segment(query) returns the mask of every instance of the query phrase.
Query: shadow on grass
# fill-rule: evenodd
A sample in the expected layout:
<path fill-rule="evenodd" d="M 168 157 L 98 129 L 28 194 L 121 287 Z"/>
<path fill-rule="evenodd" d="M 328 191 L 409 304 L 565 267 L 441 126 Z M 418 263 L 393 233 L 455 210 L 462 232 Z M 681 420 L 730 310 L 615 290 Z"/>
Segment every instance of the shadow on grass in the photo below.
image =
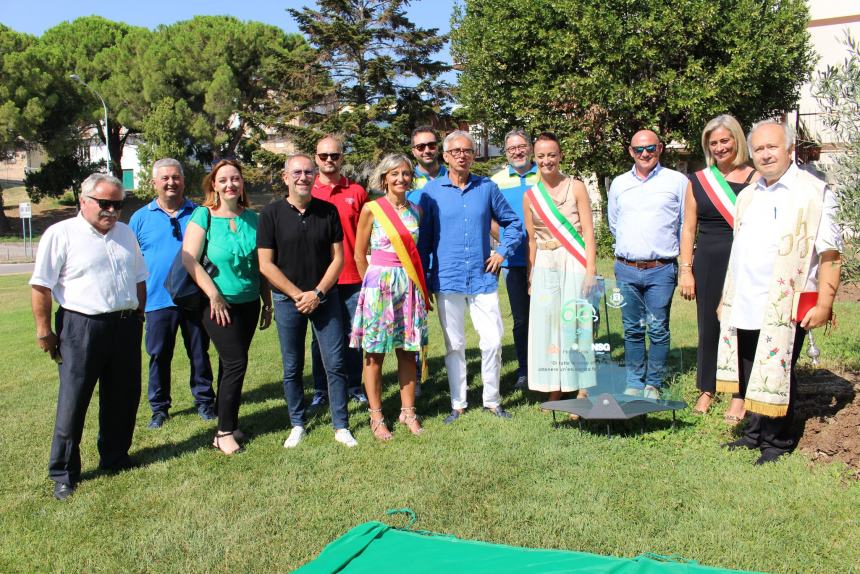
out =
<path fill-rule="evenodd" d="M 670 418 L 641 416 L 625 420 L 570 420 L 566 418 L 565 413 L 558 413 L 555 420 L 552 424 L 555 429 L 570 429 L 596 436 L 604 436 L 608 438 L 621 437 L 632 437 L 641 436 L 650 432 L 671 430 L 680 431 L 696 425 L 678 417 L 673 421 L 670 414 Z"/>

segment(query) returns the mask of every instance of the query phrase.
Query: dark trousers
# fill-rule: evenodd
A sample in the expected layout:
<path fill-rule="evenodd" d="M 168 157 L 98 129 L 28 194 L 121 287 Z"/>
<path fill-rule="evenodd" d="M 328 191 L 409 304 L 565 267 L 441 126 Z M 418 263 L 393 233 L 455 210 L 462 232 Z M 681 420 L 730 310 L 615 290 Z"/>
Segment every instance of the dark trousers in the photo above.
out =
<path fill-rule="evenodd" d="M 793 429 L 793 417 L 797 386 L 795 366 L 800 354 L 807 331 L 797 326 L 791 363 L 788 411 L 785 417 L 769 417 L 753 413 L 748 418 L 748 422 L 744 430 L 744 440 L 752 446 L 759 447 L 762 451 L 771 450 L 790 452 L 796 447 L 798 439 Z M 746 388 L 752 371 L 754 367 L 754 358 L 760 331 L 756 330 L 745 330 L 737 329 L 737 335 L 738 341 L 741 396 L 745 396 Z"/>
<path fill-rule="evenodd" d="M 528 276 L 526 267 L 511 267 L 504 270 L 504 274 L 513 321 L 513 336 L 518 366 L 518 376 L 527 376 L 528 372 L 527 363 L 528 329 L 529 319 L 530 297 L 528 291 Z"/>
<path fill-rule="evenodd" d="M 123 317 L 118 313 L 90 316 L 59 308 L 55 317 L 60 353 L 63 361 L 59 368 L 60 381 L 55 426 L 49 461 L 49 475 L 52 480 L 74 486 L 79 481 L 81 472 L 80 446 L 86 414 L 96 383 L 99 382 L 99 431 L 97 443 L 100 457 L 99 467 L 110 468 L 122 462 L 127 455 L 131 445 L 141 390 L 141 350 L 142 324 L 136 312 Z"/>
<path fill-rule="evenodd" d="M 219 355 L 219 360 L 217 381 L 216 408 L 218 416 L 218 430 L 222 432 L 232 432 L 238 428 L 238 415 L 241 399 L 241 392 L 248 364 L 248 352 L 259 320 L 260 310 L 260 299 L 251 302 L 238 304 L 231 304 L 229 312 L 231 322 L 225 326 L 220 326 L 210 318 L 210 306 L 207 304 L 203 311 L 203 325 Z"/>
<path fill-rule="evenodd" d="M 354 317 L 362 284 L 338 284 L 335 288 L 338 292 L 340 314 L 344 332 L 343 363 L 346 370 L 348 392 L 352 393 L 361 390 L 362 382 L 363 363 L 362 350 L 351 348 L 349 344 L 352 322 Z M 328 386 L 326 372 L 320 351 L 316 331 L 312 331 L 311 352 L 312 365 L 315 393 L 328 395 Z"/>
<path fill-rule="evenodd" d="M 207 407 L 214 403 L 213 376 L 208 354 L 209 338 L 202 324 L 201 315 L 174 307 L 169 307 L 146 313 L 145 348 L 150 357 L 149 366 L 148 399 L 153 413 L 167 413 L 172 404 L 171 395 L 171 365 L 174 352 L 177 330 L 181 332 L 185 350 L 190 362 L 190 371 L 189 384 L 197 407 Z"/>

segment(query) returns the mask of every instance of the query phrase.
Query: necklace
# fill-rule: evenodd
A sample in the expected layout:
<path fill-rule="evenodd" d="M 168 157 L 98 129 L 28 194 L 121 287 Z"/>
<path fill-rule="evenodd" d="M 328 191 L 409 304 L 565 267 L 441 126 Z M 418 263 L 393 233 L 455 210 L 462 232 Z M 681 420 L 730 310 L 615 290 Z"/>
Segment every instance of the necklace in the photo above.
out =
<path fill-rule="evenodd" d="M 164 206 L 158 198 L 156 198 L 156 202 L 158 206 L 170 216 L 174 216 L 179 210 L 181 206 L 176 208 L 172 210 Z"/>
<path fill-rule="evenodd" d="M 405 198 L 402 203 L 398 203 L 395 199 L 392 199 L 391 194 L 386 194 L 386 198 L 389 203 L 395 208 L 399 210 L 403 210 L 408 206 L 409 202 Z"/>

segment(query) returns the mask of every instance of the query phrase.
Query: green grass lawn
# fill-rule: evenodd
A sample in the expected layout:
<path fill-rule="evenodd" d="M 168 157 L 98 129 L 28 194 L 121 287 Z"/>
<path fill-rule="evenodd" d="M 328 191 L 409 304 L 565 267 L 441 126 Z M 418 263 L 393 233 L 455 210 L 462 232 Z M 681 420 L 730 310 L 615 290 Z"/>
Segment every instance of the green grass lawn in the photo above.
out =
<path fill-rule="evenodd" d="M 618 556 L 633 556 L 647 552 L 680 556 L 713 566 L 775 572 L 860 572 L 860 486 L 841 465 L 814 465 L 800 452 L 767 466 L 754 468 L 755 452 L 729 453 L 718 447 L 732 436 L 721 420 L 726 401 L 705 418 L 681 412 L 677 430 L 669 427 L 670 414 L 654 416 L 648 434 L 622 433 L 608 440 L 604 432 L 584 432 L 568 423 L 557 427 L 537 407 L 538 397 L 510 390 L 516 377 L 509 315 L 502 380 L 506 406 L 515 414 L 511 421 L 499 420 L 475 409 L 450 428 L 441 423 L 449 407 L 438 321 L 431 318 L 432 368 L 437 376 L 418 403 L 428 431 L 419 438 L 398 427 L 392 442 L 381 444 L 370 436 L 367 411 L 351 405 L 351 425 L 360 444 L 351 451 L 334 442 L 328 414 L 312 421 L 307 441 L 294 451 L 281 448 L 289 425 L 280 379 L 281 367 L 275 329 L 256 334 L 241 413 L 243 430 L 251 437 L 245 454 L 228 458 L 209 448 L 215 425 L 199 420 L 186 384 L 188 363 L 176 357 L 173 418 L 158 432 L 145 429 L 149 415 L 144 386 L 132 453 L 144 466 L 112 477 L 96 473 L 97 396 L 93 401 L 82 443 L 84 480 L 68 503 L 54 502 L 46 470 L 58 383 L 55 365 L 36 348 L 26 276 L 0 277 L 0 409 L 8 421 L 0 435 L 0 572 L 267 572 L 292 570 L 316 556 L 328 542 L 364 520 L 383 520 L 386 509 L 411 507 L 419 517 L 417 528 L 503 544 L 576 550 Z M 840 329 L 819 341 L 826 368 L 858 368 L 860 305 L 840 304 Z M 676 298 L 672 319 L 673 338 L 691 369 L 695 363 L 695 305 Z M 688 401 L 695 399 L 694 374 L 689 368 L 676 382 L 675 391 Z M 390 419 L 400 408 L 389 363 L 385 407 Z M 471 376 L 479 373 L 479 354 L 473 332 L 468 357 Z M 480 405 L 479 377 L 470 378 L 470 404 Z"/>

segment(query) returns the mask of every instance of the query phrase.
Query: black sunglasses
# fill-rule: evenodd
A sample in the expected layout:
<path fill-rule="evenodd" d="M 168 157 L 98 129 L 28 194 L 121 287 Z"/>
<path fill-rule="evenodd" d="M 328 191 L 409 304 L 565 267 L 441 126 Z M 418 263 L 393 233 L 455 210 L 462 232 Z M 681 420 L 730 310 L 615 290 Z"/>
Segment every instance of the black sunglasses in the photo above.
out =
<path fill-rule="evenodd" d="M 169 217 L 171 223 L 173 236 L 180 241 L 183 239 L 182 234 L 181 226 L 177 218 L 173 217 Z"/>
<path fill-rule="evenodd" d="M 124 204 L 124 200 L 113 200 L 101 199 L 86 195 L 86 197 L 97 202 L 101 210 L 107 210 L 111 207 L 113 207 L 115 211 L 119 211 L 123 208 Z"/>
<path fill-rule="evenodd" d="M 317 155 L 321 161 L 327 161 L 330 159 L 333 161 L 338 161 L 342 157 L 342 153 L 318 153 Z"/>
<path fill-rule="evenodd" d="M 437 142 L 428 142 L 426 143 L 420 143 L 413 146 L 413 148 L 419 152 L 423 152 L 424 150 L 429 148 L 431 151 L 437 149 Z"/>
<path fill-rule="evenodd" d="M 653 154 L 656 150 L 659 144 L 649 144 L 651 145 L 639 146 L 632 146 L 633 151 L 638 155 L 642 154 L 645 150 L 646 151 Z"/>

